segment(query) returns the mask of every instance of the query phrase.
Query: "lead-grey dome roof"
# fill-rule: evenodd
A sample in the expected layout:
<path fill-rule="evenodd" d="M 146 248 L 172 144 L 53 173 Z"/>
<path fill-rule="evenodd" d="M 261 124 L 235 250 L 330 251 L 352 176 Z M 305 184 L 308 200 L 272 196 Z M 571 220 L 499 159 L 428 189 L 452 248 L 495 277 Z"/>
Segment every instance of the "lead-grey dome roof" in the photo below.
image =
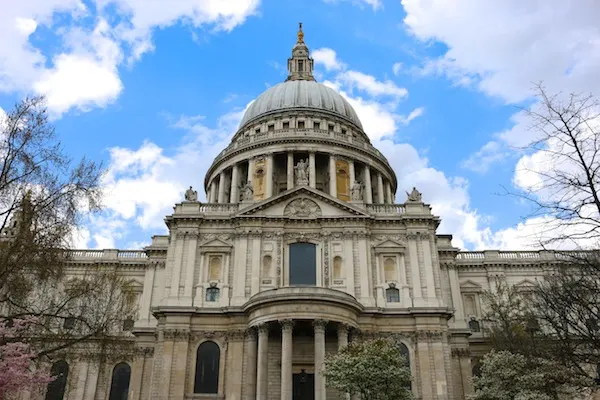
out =
<path fill-rule="evenodd" d="M 350 121 L 362 129 L 362 125 L 356 113 L 350 104 L 338 93 L 322 84 L 309 80 L 289 80 L 270 88 L 259 96 L 249 107 L 241 121 L 240 127 L 251 121 L 269 113 L 287 110 L 298 109 L 313 109 L 333 113 Z"/>

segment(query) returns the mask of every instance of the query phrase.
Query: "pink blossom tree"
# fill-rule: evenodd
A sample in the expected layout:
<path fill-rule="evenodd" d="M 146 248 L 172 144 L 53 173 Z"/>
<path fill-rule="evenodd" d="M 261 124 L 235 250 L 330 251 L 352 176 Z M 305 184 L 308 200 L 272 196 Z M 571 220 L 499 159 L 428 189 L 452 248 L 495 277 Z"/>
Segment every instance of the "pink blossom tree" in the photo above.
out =
<path fill-rule="evenodd" d="M 38 366 L 34 361 L 36 354 L 26 340 L 28 328 L 35 322 L 30 318 L 26 319 L 4 320 L 0 321 L 0 400 L 4 400 L 9 396 L 34 387 L 39 384 L 46 384 L 52 381 L 53 379 L 47 370 Z"/>

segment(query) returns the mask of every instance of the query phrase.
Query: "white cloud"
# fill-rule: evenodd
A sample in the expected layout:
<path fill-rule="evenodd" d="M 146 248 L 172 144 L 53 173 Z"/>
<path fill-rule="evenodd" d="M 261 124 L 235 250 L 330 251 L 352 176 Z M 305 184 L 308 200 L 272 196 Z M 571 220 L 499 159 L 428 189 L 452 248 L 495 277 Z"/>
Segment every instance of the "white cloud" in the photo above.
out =
<path fill-rule="evenodd" d="M 383 5 L 381 0 L 348 0 L 350 1 L 355 5 L 362 7 L 366 5 L 367 6 L 371 7 L 375 11 L 381 8 L 383 8 Z M 349 1 L 347 0 L 324 0 L 325 3 L 336 3 L 344 1 Z"/>
<path fill-rule="evenodd" d="M 393 70 L 394 75 L 398 76 L 403 68 L 403 63 L 399 62 L 395 62 L 392 67 L 392 72 Z"/>
<path fill-rule="evenodd" d="M 408 95 L 408 91 L 404 88 L 399 87 L 393 82 L 389 80 L 383 81 L 379 81 L 373 76 L 357 71 L 349 70 L 338 74 L 337 79 L 344 82 L 350 90 L 356 89 L 375 97 L 384 96 L 391 96 L 400 99 L 405 97 Z"/>
<path fill-rule="evenodd" d="M 408 116 L 404 117 L 400 116 L 399 120 L 403 125 L 407 125 L 415 119 L 423 115 L 425 110 L 424 107 L 418 107 L 410 112 Z"/>
<path fill-rule="evenodd" d="M 132 62 L 140 58 L 144 53 L 153 49 L 152 33 L 155 28 L 165 28 L 182 21 L 196 27 L 206 27 L 213 31 L 229 31 L 257 12 L 260 0 L 179 0 L 175 2 L 144 2 L 136 0 L 92 0 L 91 7 L 87 8 L 81 0 L 30 0 L 7 3 L 0 14 L 0 36 L 3 44 L 0 48 L 0 92 L 31 91 L 47 95 L 50 110 L 56 117 L 73 108 L 84 110 L 94 107 L 103 107 L 116 99 L 123 89 L 118 70 L 124 59 Z M 43 49 L 34 47 L 29 37 L 42 25 L 58 33 L 58 45 Z M 89 21 L 94 21 L 94 26 L 89 27 Z M 56 53 L 50 49 L 59 49 Z"/>
<path fill-rule="evenodd" d="M 470 155 L 467 159 L 462 161 L 461 167 L 480 174 L 486 173 L 493 164 L 506 159 L 511 153 L 507 150 L 503 144 L 496 141 L 489 141 L 476 152 Z"/>
<path fill-rule="evenodd" d="M 346 65 L 338 59 L 335 51 L 329 48 L 320 48 L 313 51 L 311 51 L 311 55 L 315 62 L 315 63 L 324 65 L 327 71 L 335 71 L 345 69 Z"/>

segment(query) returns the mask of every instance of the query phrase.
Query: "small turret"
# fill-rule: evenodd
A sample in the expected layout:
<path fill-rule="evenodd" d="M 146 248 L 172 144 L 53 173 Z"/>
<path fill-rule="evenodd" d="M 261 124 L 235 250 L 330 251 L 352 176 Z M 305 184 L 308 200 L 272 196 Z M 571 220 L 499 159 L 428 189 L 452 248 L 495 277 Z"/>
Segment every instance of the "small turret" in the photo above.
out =
<path fill-rule="evenodd" d="M 306 80 L 315 81 L 313 74 L 314 60 L 309 55 L 309 50 L 304 41 L 304 34 L 302 30 L 302 23 L 299 23 L 299 29 L 297 35 L 297 41 L 292 50 L 292 57 L 288 59 L 288 70 L 289 74 L 286 81 L 293 80 Z"/>

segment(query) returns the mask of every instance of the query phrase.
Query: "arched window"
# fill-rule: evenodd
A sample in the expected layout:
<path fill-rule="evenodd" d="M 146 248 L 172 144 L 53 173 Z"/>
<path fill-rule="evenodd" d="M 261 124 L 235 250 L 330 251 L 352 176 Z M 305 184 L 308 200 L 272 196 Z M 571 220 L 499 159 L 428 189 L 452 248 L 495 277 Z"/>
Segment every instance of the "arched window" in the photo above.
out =
<path fill-rule="evenodd" d="M 342 258 L 339 256 L 335 256 L 333 262 L 333 278 L 336 279 L 341 279 L 342 277 Z"/>
<path fill-rule="evenodd" d="M 221 256 L 211 256 L 209 262 L 209 275 L 208 279 L 212 281 L 219 280 L 220 280 L 221 276 L 221 272 L 222 260 Z"/>
<path fill-rule="evenodd" d="M 45 400 L 63 400 L 65 392 L 68 377 L 69 367 L 66 361 L 60 361 L 56 362 L 52 365 L 50 373 L 55 379 L 48 384 L 46 393 Z"/>
<path fill-rule="evenodd" d="M 398 289 L 390 287 L 391 288 L 386 289 L 386 301 L 392 303 L 396 302 L 400 302 L 400 293 Z"/>
<path fill-rule="evenodd" d="M 480 325 L 478 321 L 474 319 L 471 319 L 468 324 L 471 331 L 472 332 L 480 332 Z"/>
<path fill-rule="evenodd" d="M 386 282 L 393 281 L 397 281 L 397 273 L 396 262 L 395 258 L 390 257 L 386 257 L 384 261 L 384 274 L 385 280 Z"/>
<path fill-rule="evenodd" d="M 194 393 L 203 393 L 216 394 L 218 390 L 220 351 L 219 346 L 214 342 L 210 341 L 206 341 L 199 346 L 197 352 L 194 386 Z"/>
<path fill-rule="evenodd" d="M 265 255 L 263 258 L 262 273 L 262 277 L 271 277 L 271 273 L 272 257 L 269 255 Z"/>
<path fill-rule="evenodd" d="M 405 344 L 400 342 L 399 346 L 400 352 L 403 357 L 405 361 L 405 366 L 410 372 L 410 354 L 409 350 Z M 411 389 L 412 385 L 410 382 L 407 386 L 408 389 Z"/>
<path fill-rule="evenodd" d="M 206 289 L 206 298 L 205 298 L 207 302 L 217 302 L 219 299 L 220 289 L 216 287 L 210 287 Z"/>
<path fill-rule="evenodd" d="M 289 285 L 316 285 L 316 245 L 311 243 L 294 243 L 289 245 Z"/>
<path fill-rule="evenodd" d="M 114 367 L 112 375 L 111 387 L 110 391 L 109 400 L 127 400 L 131 374 L 131 370 L 130 366 L 126 363 L 119 363 Z"/>

